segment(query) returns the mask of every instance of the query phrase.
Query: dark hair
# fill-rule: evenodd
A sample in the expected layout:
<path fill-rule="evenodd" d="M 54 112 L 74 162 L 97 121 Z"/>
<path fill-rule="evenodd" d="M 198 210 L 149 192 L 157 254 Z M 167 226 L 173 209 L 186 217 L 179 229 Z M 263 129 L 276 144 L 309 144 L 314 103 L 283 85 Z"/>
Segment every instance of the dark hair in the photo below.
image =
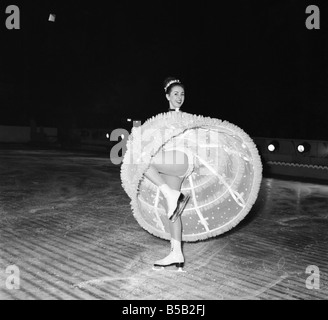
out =
<path fill-rule="evenodd" d="M 185 89 L 185 87 L 183 83 L 178 79 L 175 77 L 167 77 L 164 81 L 163 85 L 164 87 L 165 94 L 170 94 L 172 88 L 177 85 L 183 87 L 181 88 Z"/>

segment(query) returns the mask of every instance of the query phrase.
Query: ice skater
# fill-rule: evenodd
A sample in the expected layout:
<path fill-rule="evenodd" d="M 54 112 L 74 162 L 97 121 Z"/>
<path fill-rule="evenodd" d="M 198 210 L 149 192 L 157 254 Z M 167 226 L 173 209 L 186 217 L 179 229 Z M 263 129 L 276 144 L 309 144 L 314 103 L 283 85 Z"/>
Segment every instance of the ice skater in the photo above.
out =
<path fill-rule="evenodd" d="M 130 198 L 134 217 L 143 228 L 152 234 L 170 241 L 171 249 L 168 255 L 154 263 L 154 267 L 162 269 L 168 266 L 177 266 L 179 271 L 186 263 L 182 248 L 182 242 L 191 242 L 214 237 L 229 230 L 238 224 L 250 210 L 257 197 L 262 177 L 262 166 L 256 146 L 250 137 L 240 128 L 233 124 L 219 119 L 195 115 L 181 110 L 185 100 L 185 86 L 178 78 L 167 78 L 164 83 L 164 92 L 169 105 L 169 110 L 146 120 L 141 126 L 133 128 L 128 139 L 121 169 L 122 186 Z"/>
<path fill-rule="evenodd" d="M 153 157 L 151 165 L 144 175 L 158 187 L 167 201 L 167 216 L 169 220 L 169 225 L 171 237 L 171 250 L 168 256 L 154 263 L 154 267 L 164 267 L 174 265 L 182 269 L 184 263 L 184 256 L 182 250 L 182 232 L 181 215 L 189 199 L 190 195 L 185 195 L 181 193 L 181 186 L 188 172 L 190 174 L 188 158 L 187 154 L 182 151 L 176 150 L 169 150 L 168 145 L 162 149 Z M 175 78 L 169 77 L 164 82 L 164 87 L 165 95 L 169 103 L 169 112 L 179 112 L 185 100 L 185 88 L 181 81 Z"/>

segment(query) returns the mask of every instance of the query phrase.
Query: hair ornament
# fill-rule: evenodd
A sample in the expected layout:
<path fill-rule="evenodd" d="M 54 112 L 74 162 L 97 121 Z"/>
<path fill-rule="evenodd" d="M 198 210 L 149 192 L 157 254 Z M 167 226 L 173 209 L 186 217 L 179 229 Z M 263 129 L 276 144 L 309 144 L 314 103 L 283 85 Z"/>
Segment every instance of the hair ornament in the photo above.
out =
<path fill-rule="evenodd" d="M 180 80 L 176 79 L 177 80 L 172 80 L 168 82 L 164 88 L 165 92 L 169 86 L 174 83 L 178 83 L 181 84 Z"/>

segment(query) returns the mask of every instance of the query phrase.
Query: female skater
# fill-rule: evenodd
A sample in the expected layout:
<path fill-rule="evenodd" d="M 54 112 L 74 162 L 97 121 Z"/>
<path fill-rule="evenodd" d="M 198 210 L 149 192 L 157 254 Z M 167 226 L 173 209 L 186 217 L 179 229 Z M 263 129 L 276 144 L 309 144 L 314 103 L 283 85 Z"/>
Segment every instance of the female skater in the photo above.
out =
<path fill-rule="evenodd" d="M 130 198 L 134 217 L 143 228 L 152 234 L 171 241 L 171 251 L 166 257 L 153 263 L 155 267 L 163 267 L 174 265 L 180 268 L 184 265 L 185 260 L 181 245 L 182 241 L 192 242 L 217 236 L 229 230 L 240 222 L 250 210 L 257 197 L 262 177 L 262 166 L 256 146 L 250 137 L 240 128 L 226 121 L 187 113 L 180 110 L 185 100 L 185 88 L 182 82 L 175 78 L 167 78 L 164 84 L 165 96 L 169 104 L 169 111 L 155 116 L 145 121 L 141 126 L 133 128 L 127 142 L 127 146 L 121 169 L 122 186 Z"/>
<path fill-rule="evenodd" d="M 183 267 L 184 261 L 181 244 L 182 238 L 182 228 L 180 215 L 189 199 L 189 195 L 184 196 L 180 191 L 182 183 L 185 178 L 189 168 L 188 157 L 185 152 L 174 149 L 170 151 L 167 146 L 153 156 L 153 161 L 145 175 L 148 179 L 158 186 L 160 190 L 163 194 L 167 202 L 167 216 L 169 220 L 169 226 L 171 237 L 171 251 L 169 255 L 163 259 L 156 261 L 154 266 L 161 267 L 169 266 L 174 264 L 178 267 Z M 178 79 L 169 77 L 164 82 L 164 89 L 166 97 L 169 103 L 169 112 L 179 112 L 184 102 L 185 96 L 184 86 Z"/>

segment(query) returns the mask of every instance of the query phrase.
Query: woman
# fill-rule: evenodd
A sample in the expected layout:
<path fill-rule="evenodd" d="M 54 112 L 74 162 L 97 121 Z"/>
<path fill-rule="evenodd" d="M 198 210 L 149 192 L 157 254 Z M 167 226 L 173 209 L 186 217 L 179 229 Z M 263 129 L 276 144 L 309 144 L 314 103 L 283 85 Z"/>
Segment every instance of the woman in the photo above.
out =
<path fill-rule="evenodd" d="M 180 111 L 185 99 L 185 87 L 177 78 L 167 78 L 164 83 L 165 96 L 169 104 L 169 111 L 147 120 L 142 126 L 133 128 L 128 140 L 121 170 L 122 186 L 130 197 L 134 216 L 141 226 L 151 233 L 171 242 L 171 251 L 168 256 L 154 263 L 154 267 L 164 267 L 172 265 L 182 267 L 185 261 L 181 245 L 181 241 L 196 241 L 216 236 L 232 228 L 248 213 L 256 199 L 261 181 L 262 166 L 258 152 L 252 140 L 243 130 L 228 122 L 196 115 Z"/>
<path fill-rule="evenodd" d="M 187 173 L 190 173 L 188 160 L 188 156 L 184 152 L 175 149 L 169 150 L 167 146 L 158 152 L 154 157 L 151 165 L 145 175 L 148 179 L 158 186 L 160 190 L 163 194 L 167 202 L 169 223 L 171 238 L 171 251 L 169 255 L 163 259 L 156 261 L 154 266 L 161 267 L 169 266 L 174 264 L 178 267 L 183 267 L 184 261 L 184 257 L 181 249 L 182 233 L 182 229 L 180 216 L 190 196 L 184 196 L 180 191 L 182 183 L 185 178 Z M 167 78 L 164 82 L 164 88 L 167 99 L 169 103 L 169 112 L 179 112 L 184 102 L 185 96 L 184 85 L 178 79 L 172 78 Z"/>

